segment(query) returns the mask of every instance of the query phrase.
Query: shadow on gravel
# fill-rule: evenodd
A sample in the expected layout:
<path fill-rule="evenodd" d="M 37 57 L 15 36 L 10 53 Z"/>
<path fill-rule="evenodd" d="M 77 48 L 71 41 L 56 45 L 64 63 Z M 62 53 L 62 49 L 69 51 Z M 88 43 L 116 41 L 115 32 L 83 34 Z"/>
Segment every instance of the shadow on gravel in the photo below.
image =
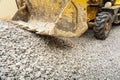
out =
<path fill-rule="evenodd" d="M 72 42 L 69 42 L 71 41 L 64 39 L 66 40 L 59 38 L 50 36 L 46 36 L 38 35 L 41 39 L 43 39 L 46 45 L 52 50 L 55 48 L 62 50 L 68 50 L 72 48 L 73 48 L 73 46 Z"/>
<path fill-rule="evenodd" d="M 54 48 L 61 50 L 69 50 L 73 48 L 75 44 L 74 45 L 75 40 L 73 39 L 72 41 L 71 38 L 61 38 L 49 36 L 46 36 L 35 34 L 36 37 L 43 39 L 44 43 L 45 41 L 45 46 L 46 44 L 48 48 L 49 47 L 52 51 Z M 93 31 L 94 30 L 90 29 L 86 31 L 85 34 L 84 34 L 79 38 L 77 40 L 83 39 L 88 40 L 94 40 L 95 39 L 94 36 Z M 33 31 L 33 33 L 34 33 L 34 32 Z M 74 40 L 74 41 L 73 42 L 73 40 Z"/>
<path fill-rule="evenodd" d="M 46 45 L 47 43 L 47 45 L 50 49 L 57 48 L 61 50 L 66 50 L 67 49 L 68 50 L 72 48 L 73 47 L 72 43 L 69 42 L 69 41 L 58 38 L 49 36 L 42 36 L 43 40 L 44 39 Z"/>
<path fill-rule="evenodd" d="M 79 38 L 85 38 L 89 40 L 94 40 L 95 39 L 93 29 L 89 29 Z"/>
<path fill-rule="evenodd" d="M 60 50 L 70 50 L 75 46 L 74 42 L 77 42 L 75 40 L 77 39 L 72 38 L 74 39 L 68 38 L 61 38 L 49 36 L 46 36 L 35 34 L 35 36 L 41 39 L 43 39 L 43 41 L 45 42 L 45 46 L 46 44 L 48 48 L 49 47 L 50 50 L 53 50 L 54 48 Z M 80 41 L 85 39 L 86 40 L 91 41 L 89 40 L 94 40 L 95 39 L 94 36 L 93 31 L 94 30 L 90 29 L 86 31 L 85 34 L 84 34 L 79 38 L 76 40 L 80 40 Z M 33 33 L 34 33 L 34 32 L 33 31 Z"/>
<path fill-rule="evenodd" d="M 119 24 L 113 24 L 112 27 L 113 25 L 112 29 L 114 29 L 120 26 L 120 22 Z"/>

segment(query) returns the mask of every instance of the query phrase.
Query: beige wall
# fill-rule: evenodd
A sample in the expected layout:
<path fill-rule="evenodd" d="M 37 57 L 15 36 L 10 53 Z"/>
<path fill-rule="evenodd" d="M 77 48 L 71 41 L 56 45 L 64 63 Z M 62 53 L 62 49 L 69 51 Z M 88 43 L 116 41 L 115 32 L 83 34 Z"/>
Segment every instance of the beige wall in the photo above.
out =
<path fill-rule="evenodd" d="M 6 17 L 10 17 L 11 16 L 12 17 L 15 13 L 17 11 L 17 7 L 15 1 L 16 0 L 0 0 L 0 18 Z"/>

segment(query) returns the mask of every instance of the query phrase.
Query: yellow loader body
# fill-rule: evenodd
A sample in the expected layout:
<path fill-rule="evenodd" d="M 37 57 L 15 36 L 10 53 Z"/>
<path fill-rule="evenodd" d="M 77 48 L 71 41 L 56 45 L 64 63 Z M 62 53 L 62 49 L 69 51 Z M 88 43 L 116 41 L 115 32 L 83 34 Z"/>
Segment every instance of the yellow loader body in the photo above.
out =
<path fill-rule="evenodd" d="M 117 4 L 120 5 L 120 0 L 116 0 L 115 2 L 116 6 Z"/>

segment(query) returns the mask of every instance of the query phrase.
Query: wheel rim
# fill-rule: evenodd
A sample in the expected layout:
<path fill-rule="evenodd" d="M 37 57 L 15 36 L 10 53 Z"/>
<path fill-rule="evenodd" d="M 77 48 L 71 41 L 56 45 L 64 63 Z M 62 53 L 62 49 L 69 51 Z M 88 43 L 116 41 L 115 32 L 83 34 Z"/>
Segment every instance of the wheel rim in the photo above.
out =
<path fill-rule="evenodd" d="M 108 35 L 110 31 L 111 27 L 111 20 L 109 20 L 111 19 L 107 20 L 105 27 L 105 35 Z"/>

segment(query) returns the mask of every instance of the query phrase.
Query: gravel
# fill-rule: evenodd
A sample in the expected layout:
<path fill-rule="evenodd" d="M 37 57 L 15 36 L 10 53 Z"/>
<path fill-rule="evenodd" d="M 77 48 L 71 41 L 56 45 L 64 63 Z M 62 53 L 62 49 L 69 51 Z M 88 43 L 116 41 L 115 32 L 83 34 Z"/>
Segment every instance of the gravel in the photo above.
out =
<path fill-rule="evenodd" d="M 116 26 L 114 26 L 109 36 L 110 37 L 103 41 L 100 40 L 96 40 L 93 36 L 93 32 L 92 30 L 88 30 L 84 35 L 79 38 L 58 38 L 46 36 L 41 36 L 25 30 L 18 28 L 17 28 L 9 23 L 4 21 L 0 21 L 0 80 L 52 80 L 120 80 L 120 27 Z"/>

